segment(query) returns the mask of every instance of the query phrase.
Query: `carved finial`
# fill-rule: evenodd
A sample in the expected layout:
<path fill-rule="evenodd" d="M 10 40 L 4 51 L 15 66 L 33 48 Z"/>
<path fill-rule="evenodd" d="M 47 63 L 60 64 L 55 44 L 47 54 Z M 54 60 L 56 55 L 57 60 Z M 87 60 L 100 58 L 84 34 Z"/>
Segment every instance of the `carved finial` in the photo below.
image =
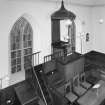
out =
<path fill-rule="evenodd" d="M 64 8 L 64 1 L 62 0 L 61 5 L 62 8 Z"/>
<path fill-rule="evenodd" d="M 62 4 L 65 2 L 62 0 Z"/>

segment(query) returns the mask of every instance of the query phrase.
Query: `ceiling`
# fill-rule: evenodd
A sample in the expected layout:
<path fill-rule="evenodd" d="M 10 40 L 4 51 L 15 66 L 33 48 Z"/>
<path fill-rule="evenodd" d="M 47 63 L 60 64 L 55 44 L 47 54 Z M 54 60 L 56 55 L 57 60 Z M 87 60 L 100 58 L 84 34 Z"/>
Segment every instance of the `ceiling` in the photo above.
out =
<path fill-rule="evenodd" d="M 90 6 L 94 5 L 92 6 L 98 5 L 96 6 L 101 5 L 105 5 L 105 0 L 71 0 L 72 3 L 82 4 L 87 5 L 92 5 Z"/>
<path fill-rule="evenodd" d="M 74 4 L 81 5 L 94 6 L 101 6 L 105 5 L 105 0 L 63 0 L 65 3 L 69 3 Z M 62 1 L 60 0 L 46 0 L 48 1 L 52 1 L 57 2 Z"/>

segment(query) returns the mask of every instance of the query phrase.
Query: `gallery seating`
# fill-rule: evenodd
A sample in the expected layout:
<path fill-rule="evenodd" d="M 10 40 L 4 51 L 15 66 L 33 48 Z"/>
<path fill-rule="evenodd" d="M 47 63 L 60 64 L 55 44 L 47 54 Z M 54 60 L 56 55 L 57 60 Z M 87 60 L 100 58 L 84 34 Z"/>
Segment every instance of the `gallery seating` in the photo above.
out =
<path fill-rule="evenodd" d="M 80 85 L 79 76 L 79 74 L 77 74 L 73 79 L 73 92 L 77 94 L 79 96 L 83 96 L 81 95 L 85 94 L 85 93 L 87 90 Z"/>
<path fill-rule="evenodd" d="M 87 91 L 84 95 L 80 97 L 77 101 L 80 105 L 100 105 L 103 101 L 105 98 L 105 81 L 101 80 L 99 80 L 94 86 Z"/>
<path fill-rule="evenodd" d="M 89 75 L 86 79 L 86 81 L 93 85 L 96 84 L 99 80 L 99 78 L 92 76 L 94 75 Z"/>
<path fill-rule="evenodd" d="M 80 73 L 79 79 L 80 81 L 80 85 L 87 89 L 88 89 L 93 85 L 91 84 L 86 81 L 86 77 L 85 72 L 81 72 L 83 73 Z"/>
<path fill-rule="evenodd" d="M 56 91 L 58 90 L 54 87 L 52 87 L 52 91 L 51 92 L 53 99 L 54 104 L 52 105 L 71 105 L 71 102 L 62 94 L 60 93 L 62 92 Z"/>
<path fill-rule="evenodd" d="M 65 85 L 65 97 L 72 103 L 79 98 L 78 97 L 77 95 L 73 93 L 72 88 L 72 83 L 70 81 L 66 84 Z"/>
<path fill-rule="evenodd" d="M 105 105 L 105 99 L 104 99 L 100 105 Z"/>

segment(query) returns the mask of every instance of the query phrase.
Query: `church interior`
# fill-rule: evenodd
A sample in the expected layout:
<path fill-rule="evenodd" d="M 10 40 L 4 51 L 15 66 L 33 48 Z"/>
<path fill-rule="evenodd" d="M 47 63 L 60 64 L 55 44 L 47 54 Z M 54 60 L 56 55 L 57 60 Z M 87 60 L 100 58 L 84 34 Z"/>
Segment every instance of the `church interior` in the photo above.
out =
<path fill-rule="evenodd" d="M 1 47 L 0 56 L 0 63 L 1 67 L 0 72 L 0 105 L 105 105 L 105 57 L 105 43 L 104 39 L 105 35 L 105 16 L 104 12 L 105 8 L 105 0 L 42 0 L 0 0 L 0 14 L 1 12 L 0 21 L 0 32 L 1 36 L 0 41 L 0 49 Z"/>

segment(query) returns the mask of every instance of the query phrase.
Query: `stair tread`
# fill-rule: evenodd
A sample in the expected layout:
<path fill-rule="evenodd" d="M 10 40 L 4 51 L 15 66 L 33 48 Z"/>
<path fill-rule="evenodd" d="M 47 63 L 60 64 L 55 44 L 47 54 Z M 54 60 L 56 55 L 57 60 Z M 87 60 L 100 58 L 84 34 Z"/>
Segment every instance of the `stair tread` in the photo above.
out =
<path fill-rule="evenodd" d="M 39 71 L 43 69 L 42 68 L 38 70 L 35 70 L 37 76 L 41 87 L 46 100 L 48 104 L 48 105 L 52 105 L 52 101 L 49 91 L 48 90 L 48 86 L 47 88 L 46 82 L 43 77 L 43 73 Z"/>

